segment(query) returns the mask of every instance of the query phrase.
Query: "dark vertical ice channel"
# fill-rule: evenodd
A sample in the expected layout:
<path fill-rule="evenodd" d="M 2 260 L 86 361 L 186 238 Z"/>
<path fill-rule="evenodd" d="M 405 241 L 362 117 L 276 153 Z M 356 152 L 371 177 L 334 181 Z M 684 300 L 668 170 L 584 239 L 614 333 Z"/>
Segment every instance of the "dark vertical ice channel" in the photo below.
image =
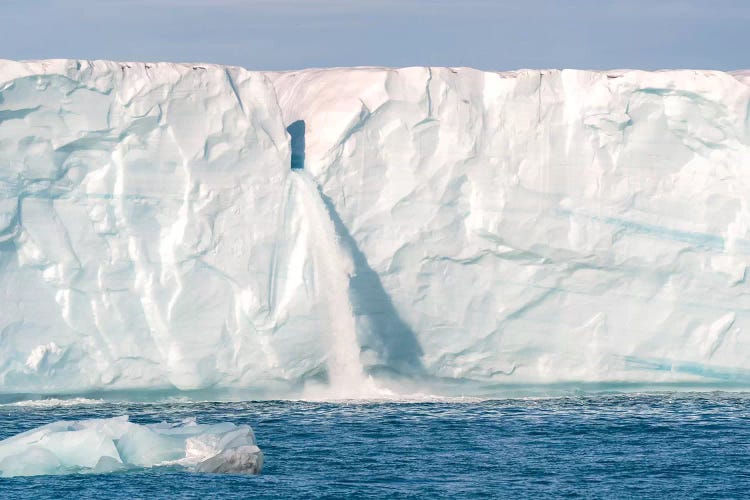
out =
<path fill-rule="evenodd" d="M 297 120 L 288 126 L 286 130 L 291 135 L 291 169 L 296 170 L 304 169 L 305 157 L 305 124 L 304 120 Z"/>

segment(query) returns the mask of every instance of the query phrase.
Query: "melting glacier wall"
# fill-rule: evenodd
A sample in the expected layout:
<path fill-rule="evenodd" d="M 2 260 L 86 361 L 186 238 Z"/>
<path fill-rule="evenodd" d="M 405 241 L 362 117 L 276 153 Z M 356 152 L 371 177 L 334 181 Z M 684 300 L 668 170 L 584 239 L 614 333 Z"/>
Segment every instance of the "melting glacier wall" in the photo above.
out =
<path fill-rule="evenodd" d="M 750 217 L 750 74 L 701 71 L 552 71 L 484 72 L 463 68 L 362 68 L 263 73 L 225 66 L 64 61 L 0 62 L 0 393 L 81 392 L 111 389 L 168 389 L 245 388 L 277 396 L 312 382 L 337 384 L 341 396 L 358 395 L 355 386 L 398 376 L 418 384 L 472 382 L 479 392 L 502 386 L 596 383 L 750 384 L 750 313 L 747 277 Z M 304 172 L 292 171 L 288 124 L 304 121 Z"/>

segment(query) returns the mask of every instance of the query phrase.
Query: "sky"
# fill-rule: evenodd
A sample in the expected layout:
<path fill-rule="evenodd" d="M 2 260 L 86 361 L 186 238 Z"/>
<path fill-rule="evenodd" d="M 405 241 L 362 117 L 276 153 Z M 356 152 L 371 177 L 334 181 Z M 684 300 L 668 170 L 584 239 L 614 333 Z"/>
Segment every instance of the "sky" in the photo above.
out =
<path fill-rule="evenodd" d="M 15 59 L 70 58 L 146 61 L 203 62 L 243 66 L 250 69 L 280 70 L 340 66 L 468 66 L 488 70 L 509 70 L 523 68 L 568 68 L 591 69 L 635 68 L 648 69 L 686 68 L 727 70 L 750 68 L 750 0 L 316 0 L 0 0 L 0 58 Z"/>

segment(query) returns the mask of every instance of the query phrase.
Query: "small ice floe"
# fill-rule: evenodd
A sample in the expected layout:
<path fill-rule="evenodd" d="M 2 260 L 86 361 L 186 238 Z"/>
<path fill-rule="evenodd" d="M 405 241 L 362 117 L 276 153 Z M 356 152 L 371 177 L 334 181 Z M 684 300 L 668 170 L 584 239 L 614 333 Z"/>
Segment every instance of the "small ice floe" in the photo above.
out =
<path fill-rule="evenodd" d="M 17 435 L 0 442 L 0 477 L 79 473 L 105 473 L 136 468 L 160 466 L 181 466 L 196 472 L 244 474 L 258 474 L 262 470 L 263 454 L 256 444 L 254 433 L 249 426 L 229 423 L 199 424 L 193 419 L 176 424 L 163 423 L 142 425 L 130 422 L 127 416 L 105 419 L 95 419 L 75 421 L 58 421 Z"/>

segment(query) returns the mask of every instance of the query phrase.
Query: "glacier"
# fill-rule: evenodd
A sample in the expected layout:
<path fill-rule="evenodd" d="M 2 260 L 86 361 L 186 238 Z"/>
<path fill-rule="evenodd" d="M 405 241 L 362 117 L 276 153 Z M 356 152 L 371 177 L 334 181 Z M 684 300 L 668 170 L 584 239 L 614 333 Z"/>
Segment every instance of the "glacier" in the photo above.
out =
<path fill-rule="evenodd" d="M 229 423 L 199 424 L 194 420 L 176 424 L 163 423 L 142 425 L 130 422 L 127 416 L 109 418 L 54 422 L 0 441 L 0 477 L 80 473 L 106 473 L 146 467 L 163 466 L 180 466 L 195 472 L 257 474 L 262 471 L 263 455 L 257 446 L 253 432 L 248 426 Z"/>
<path fill-rule="evenodd" d="M 0 394 L 104 394 L 110 391 L 246 391 L 264 398 L 316 393 L 322 397 L 374 397 L 408 391 L 485 394 L 516 387 L 660 386 L 750 387 L 750 288 L 747 281 L 750 213 L 750 109 L 750 71 L 531 70 L 484 72 L 468 68 L 339 68 L 264 73 L 214 65 L 52 60 L 0 63 Z"/>

